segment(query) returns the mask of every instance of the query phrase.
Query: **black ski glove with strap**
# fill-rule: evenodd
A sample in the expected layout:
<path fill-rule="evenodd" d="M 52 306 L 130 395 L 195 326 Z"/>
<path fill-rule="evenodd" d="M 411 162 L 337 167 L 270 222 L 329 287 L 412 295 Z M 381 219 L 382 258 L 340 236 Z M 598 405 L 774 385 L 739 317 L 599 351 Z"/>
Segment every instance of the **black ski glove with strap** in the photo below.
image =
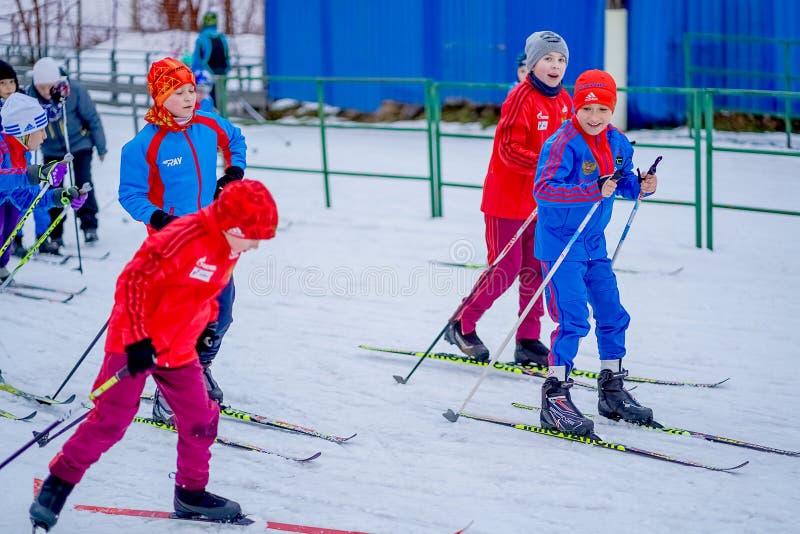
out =
<path fill-rule="evenodd" d="M 242 168 L 234 165 L 229 167 L 225 170 L 225 174 L 217 180 L 217 185 L 214 196 L 214 199 L 218 198 L 219 194 L 226 185 L 234 181 L 241 180 L 244 176 L 244 172 Z"/>
<path fill-rule="evenodd" d="M 172 215 L 167 213 L 162 210 L 157 209 L 151 216 L 149 223 L 156 231 L 160 230 L 167 226 L 171 222 L 178 218 L 178 216 Z"/>

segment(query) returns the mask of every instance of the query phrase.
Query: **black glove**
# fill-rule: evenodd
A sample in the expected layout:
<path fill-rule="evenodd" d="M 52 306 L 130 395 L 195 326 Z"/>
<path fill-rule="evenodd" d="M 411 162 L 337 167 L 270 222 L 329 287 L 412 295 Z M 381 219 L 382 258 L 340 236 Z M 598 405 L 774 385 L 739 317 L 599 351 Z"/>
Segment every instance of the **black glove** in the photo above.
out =
<path fill-rule="evenodd" d="M 125 346 L 125 350 L 127 357 L 127 368 L 131 376 L 135 376 L 148 370 L 154 367 L 156 363 L 156 350 L 150 338 L 146 338 L 137 342 Z"/>
<path fill-rule="evenodd" d="M 600 177 L 597 182 L 598 188 L 602 191 L 603 186 L 607 180 L 611 179 L 616 182 L 622 178 L 623 174 L 621 169 L 616 169 L 612 175 L 605 175 Z"/>
<path fill-rule="evenodd" d="M 196 344 L 196 349 L 199 355 L 211 348 L 219 338 L 216 331 L 219 324 L 215 321 L 209 323 L 199 337 Z"/>
<path fill-rule="evenodd" d="M 214 198 L 216 199 L 219 195 L 223 188 L 228 184 L 234 181 L 241 180 L 244 176 L 244 172 L 242 168 L 237 166 L 230 166 L 225 170 L 225 174 L 217 180 L 217 186 L 215 192 Z"/>
<path fill-rule="evenodd" d="M 156 231 L 160 230 L 167 226 L 171 222 L 177 219 L 179 216 L 172 215 L 165 212 L 157 209 L 151 216 L 149 223 Z"/>
<path fill-rule="evenodd" d="M 59 104 L 63 100 L 68 98 L 70 94 L 70 88 L 69 84 L 65 81 L 60 81 L 51 87 L 49 92 L 52 100 L 55 104 Z"/>

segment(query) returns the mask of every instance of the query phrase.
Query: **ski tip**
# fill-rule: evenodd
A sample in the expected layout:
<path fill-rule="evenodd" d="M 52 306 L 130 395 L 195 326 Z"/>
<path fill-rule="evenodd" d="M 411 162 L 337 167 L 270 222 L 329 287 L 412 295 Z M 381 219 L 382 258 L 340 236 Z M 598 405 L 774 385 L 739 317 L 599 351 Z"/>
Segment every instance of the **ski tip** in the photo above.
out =
<path fill-rule="evenodd" d="M 716 387 L 720 385 L 729 381 L 730 379 L 730 377 L 728 377 L 724 379 L 713 384 L 712 387 Z"/>
<path fill-rule="evenodd" d="M 749 464 L 749 460 L 747 460 L 735 466 L 727 468 L 723 468 L 719 469 L 722 471 L 728 471 L 728 472 L 736 470 L 741 468 Z"/>
<path fill-rule="evenodd" d="M 458 421 L 459 415 L 455 413 L 452 409 L 449 409 L 441 415 L 449 421 L 454 423 Z"/>
<path fill-rule="evenodd" d="M 34 418 L 37 414 L 37 411 L 33 411 L 32 413 L 24 417 L 19 418 L 19 420 L 24 421 L 29 421 Z"/>
<path fill-rule="evenodd" d="M 316 459 L 322 455 L 322 452 L 316 452 L 316 453 L 308 457 L 304 458 L 303 458 L 299 461 L 307 462 L 305 461 L 310 461 Z"/>
<path fill-rule="evenodd" d="M 397 383 L 402 384 L 406 384 L 407 382 L 407 380 L 405 378 L 398 375 L 393 375 L 393 377 Z"/>

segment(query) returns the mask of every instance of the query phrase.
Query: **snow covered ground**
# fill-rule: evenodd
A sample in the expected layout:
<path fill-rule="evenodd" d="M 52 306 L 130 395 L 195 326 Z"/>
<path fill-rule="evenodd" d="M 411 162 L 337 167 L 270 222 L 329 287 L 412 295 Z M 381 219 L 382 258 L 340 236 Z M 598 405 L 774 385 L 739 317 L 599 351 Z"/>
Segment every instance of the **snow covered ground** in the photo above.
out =
<path fill-rule="evenodd" d="M 245 511 L 267 520 L 379 533 L 452 533 L 474 520 L 469 534 L 520 533 L 577 528 L 597 532 L 795 532 L 800 460 L 600 421 L 596 431 L 606 439 L 716 465 L 750 464 L 731 475 L 684 467 L 463 419 L 453 425 L 440 416 L 446 408 L 458 408 L 478 378 L 481 369 L 426 360 L 406 386 L 396 384 L 391 375 L 407 373 L 417 360 L 358 350 L 359 343 L 425 350 L 480 273 L 432 266 L 428 260 L 486 261 L 478 190 L 445 189 L 444 219 L 430 219 L 427 183 L 332 177 L 332 210 L 325 209 L 320 175 L 250 171 L 271 188 L 281 211 L 281 228 L 276 238 L 242 258 L 237 269 L 236 319 L 214 369 L 230 404 L 340 435 L 359 434 L 344 446 L 222 419 L 219 434 L 288 453 L 323 452 L 320 458 L 306 465 L 214 445 L 210 490 L 240 501 Z M 799 218 L 718 210 L 715 220 L 715 252 L 694 248 L 694 216 L 691 208 L 643 204 L 617 265 L 643 272 L 618 274 L 623 301 L 632 316 L 626 364 L 634 375 L 702 381 L 732 378 L 716 390 L 642 384 L 633 392 L 664 424 L 800 451 L 800 429 L 793 418 L 800 412 L 797 318 L 800 314 Z M 52 395 L 108 316 L 116 277 L 145 235 L 141 224 L 130 219 L 115 200 L 121 146 L 133 135 L 130 118 L 105 117 L 110 152 L 105 162 L 95 161 L 94 176 L 101 207 L 99 249 L 112 251 L 104 262 L 85 260 L 83 277 L 69 268 L 30 263 L 17 279 L 89 289 L 68 304 L 48 304 L 1 294 L 0 368 L 7 381 L 26 390 Z M 229 532 L 240 528 L 98 515 L 71 509 L 76 504 L 171 510 L 176 435 L 134 423 L 123 440 L 93 467 L 71 496 L 54 532 L 183 533 Z M 795 161 L 789 158 L 717 154 L 717 200 L 788 209 L 800 206 Z M 334 169 L 425 174 L 426 156 L 422 134 L 330 130 L 331 165 Z M 30 532 L 27 515 L 34 477 L 43 477 L 63 438 L 45 448 L 32 448 L 0 472 L 0 532 Z M 308 128 L 246 127 L 250 164 L 317 166 L 319 133 Z M 539 405 L 541 380 L 491 372 L 467 407 L 468 411 L 538 424 L 538 414 L 511 407 L 513 401 Z M 0 391 L 0 408 L 20 415 L 39 410 L 33 423 L 0 419 L 0 460 L 15 450 L 66 409 L 42 407 Z M 659 152 L 666 156 L 659 169 L 661 199 L 692 200 L 693 166 L 688 152 L 637 149 L 636 164 L 645 169 Z M 445 174 L 448 180 L 481 183 L 491 147 L 489 141 L 444 140 Z M 512 290 L 485 315 L 477 330 L 492 351 L 499 345 L 516 319 L 516 295 Z M 63 392 L 84 400 L 101 363 L 102 351 L 96 347 Z M 607 236 L 614 247 L 632 204 L 619 202 Z M 577 366 L 597 370 L 596 343 L 590 338 L 581 345 Z M 633 132 L 632 139 L 687 142 L 680 132 Z M 596 412 L 596 396 L 576 388 L 572 398 L 586 412 Z M 761 144 L 763 137 L 750 135 L 743 142 Z M 74 241 L 71 219 L 64 236 Z M 677 275 L 658 274 L 682 267 Z M 442 341 L 437 351 L 453 350 Z M 263 531 L 263 522 L 247 530 Z"/>

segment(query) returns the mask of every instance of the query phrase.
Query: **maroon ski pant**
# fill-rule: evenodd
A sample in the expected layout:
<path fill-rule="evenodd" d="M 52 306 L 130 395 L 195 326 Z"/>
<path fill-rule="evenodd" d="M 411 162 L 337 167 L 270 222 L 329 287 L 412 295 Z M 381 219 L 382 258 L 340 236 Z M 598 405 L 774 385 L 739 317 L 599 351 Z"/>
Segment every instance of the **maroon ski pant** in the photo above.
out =
<path fill-rule="evenodd" d="M 534 240 L 535 224 L 530 224 L 506 255 L 495 267 L 472 296 L 469 303 L 465 306 L 460 315 L 462 332 L 467 334 L 475 330 L 476 324 L 481 317 L 504 292 L 509 289 L 519 275 L 519 314 L 525 309 L 543 279 L 540 262 L 534 256 Z M 489 265 L 493 262 L 523 224 L 523 220 L 507 219 L 485 215 L 486 237 Z M 540 297 L 518 328 L 515 339 L 539 339 L 541 331 L 540 320 L 544 313 L 544 306 Z"/>
<path fill-rule="evenodd" d="M 192 491 L 205 490 L 209 475 L 210 447 L 216 438 L 219 415 L 219 406 L 209 399 L 199 363 L 196 359 L 190 364 L 176 368 L 157 367 L 153 371 L 122 379 L 96 399 L 95 407 L 50 463 L 50 473 L 70 483 L 77 484 L 88 468 L 121 439 L 137 413 L 146 378 L 151 374 L 175 415 L 175 423 L 178 432 L 176 484 Z M 106 353 L 103 365 L 93 387 L 102 385 L 127 363 L 125 354 Z M 130 469 L 133 474 L 148 462 L 146 455 L 130 457 Z M 141 446 L 154 456 L 164 454 L 153 443 L 143 442 Z"/>

